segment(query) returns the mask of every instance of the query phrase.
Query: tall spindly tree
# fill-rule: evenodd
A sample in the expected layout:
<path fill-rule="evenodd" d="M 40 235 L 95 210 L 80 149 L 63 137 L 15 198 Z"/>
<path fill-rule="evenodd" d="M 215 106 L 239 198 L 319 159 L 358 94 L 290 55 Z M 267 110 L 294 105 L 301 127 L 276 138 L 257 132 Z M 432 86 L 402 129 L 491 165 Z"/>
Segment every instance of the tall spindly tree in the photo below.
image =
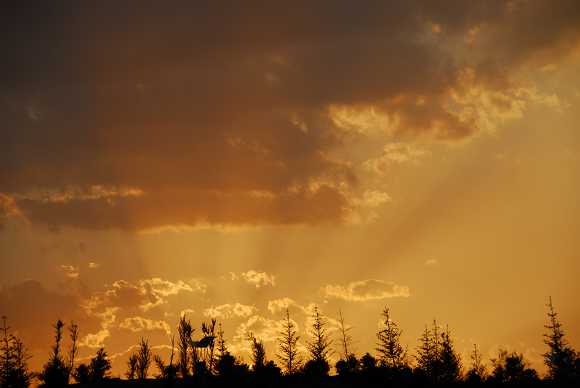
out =
<path fill-rule="evenodd" d="M 344 317 L 341 310 L 339 308 L 339 317 L 338 324 L 339 322 L 340 344 L 341 357 L 343 360 L 347 360 L 351 354 L 352 350 L 352 337 L 350 333 L 352 327 L 345 324 Z"/>
<path fill-rule="evenodd" d="M 290 375 L 295 374 L 299 369 L 302 363 L 298 352 L 297 345 L 299 338 L 300 338 L 297 332 L 295 323 L 290 318 L 289 310 L 287 309 L 282 329 L 279 334 L 278 341 L 279 345 L 278 346 L 279 350 L 277 355 L 282 365 L 285 374 Z"/>
<path fill-rule="evenodd" d="M 305 374 L 313 376 L 323 376 L 327 375 L 330 369 L 329 358 L 332 353 L 331 347 L 332 341 L 328 333 L 327 326 L 328 323 L 326 318 L 320 313 L 317 307 L 315 307 L 312 316 L 312 325 L 310 331 L 311 340 L 307 344 L 307 348 L 310 358 L 304 366 Z"/>

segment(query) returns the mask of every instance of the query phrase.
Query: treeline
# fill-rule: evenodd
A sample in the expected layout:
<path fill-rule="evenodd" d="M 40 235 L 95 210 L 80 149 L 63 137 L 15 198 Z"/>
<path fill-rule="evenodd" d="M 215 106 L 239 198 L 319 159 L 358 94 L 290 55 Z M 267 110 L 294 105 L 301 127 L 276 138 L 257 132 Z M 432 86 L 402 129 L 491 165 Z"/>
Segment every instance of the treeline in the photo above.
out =
<path fill-rule="evenodd" d="M 521 353 L 502 350 L 486 365 L 476 344 L 465 366 L 456 348 L 449 328 L 442 329 L 436 322 L 426 326 L 420 338 L 415 354 L 411 355 L 401 342 L 402 331 L 386 307 L 381 313 L 383 325 L 376 335 L 376 348 L 374 354 L 366 353 L 359 358 L 352 351 L 352 337 L 340 310 L 338 337 L 334 339 L 329 335 L 327 318 L 315 307 L 308 339 L 302 339 L 308 353 L 304 356 L 299 350 L 300 338 L 288 309 L 278 338 L 276 360 L 268 359 L 263 342 L 252 333 L 246 333 L 251 351 L 251 360 L 249 365 L 230 353 L 221 325 L 214 319 L 201 325 L 202 340 L 193 340 L 195 329 L 185 316 L 181 316 L 177 329 L 177 338 L 172 336 L 169 359 L 165 360 L 154 354 L 148 340 L 143 338 L 127 361 L 127 371 L 124 380 L 110 377 L 111 363 L 106 351 L 102 347 L 87 364 L 77 362 L 79 327 L 72 322 L 65 333 L 65 324 L 59 319 L 54 326 L 55 338 L 49 359 L 40 372 L 32 373 L 27 366 L 28 354 L 21 340 L 11 333 L 4 316 L 0 366 L 0 388 L 27 388 L 36 378 L 42 388 L 65 387 L 74 381 L 82 385 L 179 386 L 341 386 L 382 387 L 473 386 L 580 386 L 580 355 L 567 342 L 560 322 L 550 299 L 548 306 L 548 321 L 543 339 L 548 348 L 543 355 L 548 373 L 542 378 L 528 364 Z M 331 376 L 331 358 L 336 341 L 340 360 L 334 364 L 335 375 Z M 69 338 L 69 345 L 65 354 L 62 343 L 66 333 Z"/>

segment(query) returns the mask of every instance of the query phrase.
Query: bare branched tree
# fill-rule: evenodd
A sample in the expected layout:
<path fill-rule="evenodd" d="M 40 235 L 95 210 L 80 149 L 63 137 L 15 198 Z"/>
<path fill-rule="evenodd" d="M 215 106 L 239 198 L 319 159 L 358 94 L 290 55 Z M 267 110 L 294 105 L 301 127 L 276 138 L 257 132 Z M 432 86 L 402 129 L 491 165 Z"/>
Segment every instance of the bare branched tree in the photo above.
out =
<path fill-rule="evenodd" d="M 352 342 L 352 337 L 350 334 L 351 329 L 352 331 L 352 326 L 346 326 L 345 324 L 343 315 L 341 310 L 339 308 L 339 324 L 341 352 L 342 360 L 346 360 L 351 353 L 352 349 L 351 350 Z"/>
<path fill-rule="evenodd" d="M 71 342 L 69 350 L 68 359 L 68 364 L 69 376 L 74 370 L 75 359 L 78 353 L 78 342 L 79 330 L 78 325 L 71 321 L 69 328 L 69 337 Z"/>

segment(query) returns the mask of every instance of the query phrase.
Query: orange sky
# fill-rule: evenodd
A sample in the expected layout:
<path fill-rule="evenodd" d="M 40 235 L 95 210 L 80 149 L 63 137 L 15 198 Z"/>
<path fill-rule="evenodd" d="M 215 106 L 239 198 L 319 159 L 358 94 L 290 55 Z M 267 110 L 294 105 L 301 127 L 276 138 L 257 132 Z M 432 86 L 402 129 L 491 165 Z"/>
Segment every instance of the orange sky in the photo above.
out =
<path fill-rule="evenodd" d="M 180 313 L 186 313 L 197 325 L 215 315 L 223 323 L 229 345 L 243 358 L 247 330 L 264 339 L 269 357 L 274 359 L 277 324 L 288 306 L 303 337 L 314 304 L 334 320 L 340 307 L 353 329 L 358 354 L 373 350 L 380 311 L 386 304 L 404 330 L 404 342 L 413 353 L 423 326 L 435 319 L 453 330 L 459 351 L 467 353 L 475 342 L 491 358 L 501 345 L 521 352 L 541 372 L 546 299 L 551 294 L 573 347 L 580 347 L 579 263 L 580 121 L 580 5 L 575 1 L 513 1 L 379 2 L 358 7 L 348 2 L 324 1 L 301 4 L 208 3 L 97 5 L 70 4 L 3 7 L 1 14 L 0 115 L 0 309 L 34 354 L 31 365 L 39 369 L 49 352 L 52 322 L 58 318 L 80 323 L 83 358 L 104 346 L 113 358 L 114 374 L 122 374 L 128 353 L 142 335 L 150 338 L 157 352 L 164 353 Z"/>

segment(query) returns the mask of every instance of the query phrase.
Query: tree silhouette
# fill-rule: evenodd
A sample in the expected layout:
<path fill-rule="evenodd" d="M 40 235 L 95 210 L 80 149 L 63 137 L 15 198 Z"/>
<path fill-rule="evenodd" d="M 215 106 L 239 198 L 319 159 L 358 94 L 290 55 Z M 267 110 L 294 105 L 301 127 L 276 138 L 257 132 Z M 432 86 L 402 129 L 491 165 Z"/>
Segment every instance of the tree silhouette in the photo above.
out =
<path fill-rule="evenodd" d="M 298 371 L 302 363 L 298 353 L 297 344 L 300 337 L 297 335 L 296 326 L 290 318 L 289 311 L 290 310 L 286 309 L 286 315 L 282 330 L 280 331 L 278 340 L 279 344 L 279 348 L 278 357 L 284 369 L 284 373 L 287 375 L 293 375 Z"/>
<path fill-rule="evenodd" d="M 60 352 L 61 348 L 62 333 L 64 324 L 61 320 L 57 320 L 54 326 L 55 332 L 55 340 L 49 360 L 43 367 L 43 371 L 39 374 L 39 378 L 42 382 L 41 386 L 46 387 L 59 387 L 59 388 L 68 384 L 69 370 Z"/>
<path fill-rule="evenodd" d="M 212 373 L 213 371 L 215 361 L 214 354 L 214 347 L 215 331 L 217 320 L 214 318 L 212 318 L 209 323 L 202 322 L 201 330 L 205 338 L 209 338 L 208 346 L 204 348 L 203 360 L 207 366 L 209 372 Z"/>
<path fill-rule="evenodd" d="M 352 377 L 356 375 L 360 370 L 360 363 L 354 354 L 350 354 L 345 358 L 340 360 L 335 364 L 335 368 L 338 375 L 342 377 Z"/>
<path fill-rule="evenodd" d="M 98 382 L 104 380 L 108 375 L 109 371 L 111 368 L 111 364 L 108 358 L 106 351 L 101 346 L 98 350 L 95 356 L 91 359 L 89 367 L 90 373 L 90 380 L 93 382 Z"/>
<path fill-rule="evenodd" d="M 137 354 L 131 354 L 128 360 L 127 365 L 128 370 L 127 368 L 126 376 L 129 380 L 133 380 L 136 378 L 137 374 L 138 359 Z"/>
<path fill-rule="evenodd" d="M 543 354 L 545 363 L 548 368 L 548 377 L 552 380 L 559 383 L 571 383 L 578 378 L 576 367 L 576 361 L 577 357 L 576 353 L 569 345 L 565 338 L 565 334 L 559 321 L 552 302 L 552 298 L 550 296 L 548 306 L 548 313 L 549 323 L 544 327 L 549 330 L 544 336 L 544 342 L 550 348 L 547 352 Z"/>
<path fill-rule="evenodd" d="M 0 387 L 13 388 L 25 388 L 30 385 L 33 375 L 28 369 L 27 362 L 30 357 L 22 341 L 17 337 L 9 332 L 10 329 L 7 325 L 7 319 L 4 315 L 2 318 L 2 345 L 0 351 Z"/>
<path fill-rule="evenodd" d="M 249 373 L 249 369 L 247 365 L 241 362 L 228 352 L 225 352 L 217 361 L 216 365 L 216 369 L 217 375 L 221 378 L 226 382 L 234 382 L 240 385 L 240 380 L 245 379 Z"/>
<path fill-rule="evenodd" d="M 379 354 L 379 359 L 382 365 L 392 369 L 399 370 L 408 365 L 406 350 L 403 347 L 400 342 L 400 338 L 402 333 L 398 326 L 391 318 L 389 309 L 385 308 L 382 313 L 384 329 L 380 330 L 377 334 L 378 342 L 376 350 Z"/>
<path fill-rule="evenodd" d="M 152 359 L 152 354 L 150 346 L 148 340 L 141 338 L 140 342 L 139 347 L 136 354 L 137 358 L 136 371 L 136 375 L 137 379 L 142 380 L 147 378 L 148 374 L 148 370 L 150 366 Z"/>
<path fill-rule="evenodd" d="M 169 362 L 167 365 L 165 363 L 159 355 L 154 355 L 154 361 L 159 371 L 159 375 L 157 377 L 164 380 L 169 381 L 173 381 L 177 378 L 178 365 L 174 364 L 175 342 L 175 337 L 171 335 L 171 350 Z"/>
<path fill-rule="evenodd" d="M 229 352 L 228 351 L 225 338 L 224 337 L 224 333 L 221 322 L 218 325 L 217 338 L 217 342 L 216 347 L 218 354 L 217 353 L 218 359 L 219 359 Z"/>
<path fill-rule="evenodd" d="M 264 367 L 266 363 L 266 355 L 265 348 L 262 341 L 257 339 L 251 331 L 248 335 L 248 339 L 250 343 L 251 350 L 252 368 L 255 371 L 259 370 L 259 369 Z"/>
<path fill-rule="evenodd" d="M 105 350 L 101 346 L 93 358 L 91 358 L 89 365 L 81 364 L 75 369 L 71 373 L 77 382 L 83 384 L 93 384 L 98 383 L 108 378 L 109 372 L 111 368 L 111 363 Z"/>
<path fill-rule="evenodd" d="M 481 354 L 478 349 L 476 344 L 474 344 L 474 348 L 470 355 L 471 361 L 471 366 L 466 375 L 466 379 L 468 383 L 475 384 L 481 383 L 485 380 L 486 374 L 486 368 L 482 361 Z"/>
<path fill-rule="evenodd" d="M 493 368 L 490 379 L 493 383 L 507 385 L 505 384 L 520 386 L 532 384 L 538 380 L 538 377 L 536 371 L 528 367 L 522 354 L 514 352 L 508 353 L 506 350 L 500 349 L 497 358 L 491 360 Z"/>
<path fill-rule="evenodd" d="M 190 356 L 189 349 L 191 345 L 192 341 L 192 335 L 194 330 L 189 320 L 186 319 L 184 314 L 180 319 L 178 326 L 179 343 L 178 341 L 179 361 L 178 368 L 182 378 L 186 378 L 189 376 L 190 360 Z"/>
<path fill-rule="evenodd" d="M 360 362 L 361 369 L 363 373 L 367 374 L 376 369 L 377 365 L 377 360 L 371 354 L 367 352 L 361 357 Z"/>
<path fill-rule="evenodd" d="M 71 321 L 69 328 L 69 337 L 71 342 L 69 350 L 68 359 L 68 367 L 69 375 L 73 373 L 74 369 L 75 359 L 77 355 L 78 351 L 78 340 L 79 330 L 78 325 Z"/>
<path fill-rule="evenodd" d="M 91 378 L 90 369 L 88 365 L 84 364 L 81 364 L 76 367 L 72 373 L 76 381 L 81 384 L 90 384 L 91 382 Z"/>
<path fill-rule="evenodd" d="M 331 347 L 332 341 L 329 336 L 326 328 L 327 324 L 327 320 L 319 311 L 315 306 L 312 317 L 313 321 L 310 333 L 312 340 L 307 343 L 307 348 L 310 355 L 310 360 L 304 365 L 305 373 L 312 376 L 323 376 L 327 375 L 330 369 L 329 361 L 328 359 L 331 354 Z"/>
<path fill-rule="evenodd" d="M 344 318 L 341 310 L 339 308 L 339 323 L 340 341 L 341 355 L 343 360 L 347 360 L 351 354 L 352 337 L 350 334 L 352 327 L 345 325 Z M 351 360 L 352 362 L 352 357 Z"/>
<path fill-rule="evenodd" d="M 448 327 L 445 332 L 441 333 L 441 342 L 439 358 L 439 382 L 445 385 L 453 384 L 459 382 L 461 378 L 461 373 L 462 365 L 460 356 L 455 350 L 449 329 Z"/>
<path fill-rule="evenodd" d="M 426 325 L 423 332 L 419 339 L 420 345 L 416 351 L 417 355 L 415 356 L 417 363 L 417 369 L 424 373 L 429 378 L 432 374 L 433 365 L 436 361 L 437 357 L 434 346 L 433 341 L 433 336 L 430 329 Z"/>

